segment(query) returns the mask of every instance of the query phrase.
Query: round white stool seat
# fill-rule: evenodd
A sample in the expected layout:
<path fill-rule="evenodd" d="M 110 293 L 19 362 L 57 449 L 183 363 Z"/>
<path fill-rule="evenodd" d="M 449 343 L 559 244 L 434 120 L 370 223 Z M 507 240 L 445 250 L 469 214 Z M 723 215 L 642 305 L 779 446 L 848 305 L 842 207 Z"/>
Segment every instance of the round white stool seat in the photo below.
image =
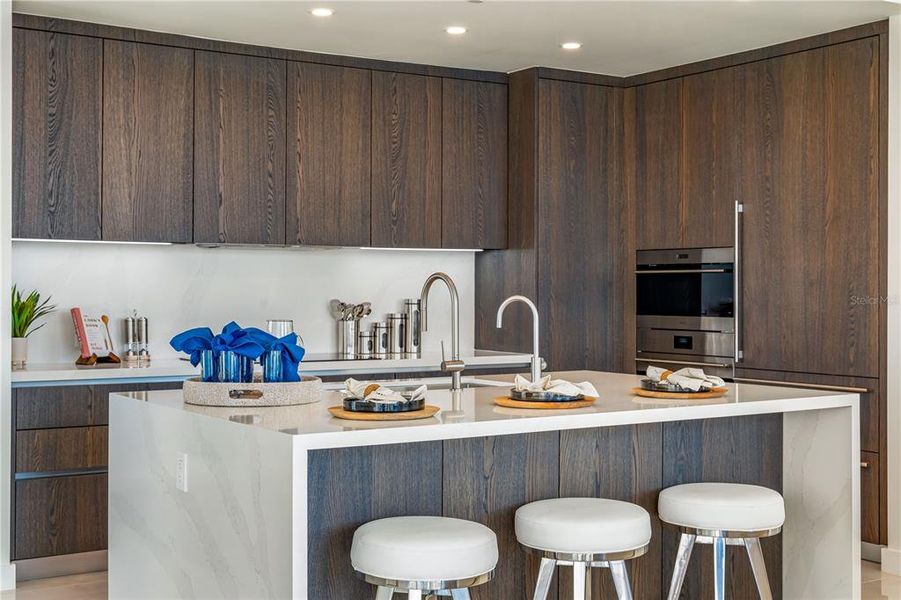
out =
<path fill-rule="evenodd" d="M 533 502 L 520 507 L 515 514 L 515 531 L 517 539 L 523 546 L 551 552 L 575 554 L 609 554 L 633 550 L 647 546 L 651 537 L 651 527 L 649 513 L 640 506 L 631 503 L 607 499 L 591 498 L 559 498 Z"/>
<path fill-rule="evenodd" d="M 784 500 L 778 492 L 762 486 L 741 484 L 708 482 L 678 485 L 662 490 L 658 498 L 658 512 L 661 520 L 671 524 L 694 529 L 743 532 L 760 531 L 781 528 L 785 519 Z"/>
<path fill-rule="evenodd" d="M 357 572 L 385 579 L 411 581 L 451 581 L 475 577 L 493 570 L 498 562 L 498 552 L 496 536 L 492 530 L 478 523 L 454 518 L 426 516 L 407 516 L 381 519 L 362 524 L 354 533 L 351 552 L 351 564 Z"/>

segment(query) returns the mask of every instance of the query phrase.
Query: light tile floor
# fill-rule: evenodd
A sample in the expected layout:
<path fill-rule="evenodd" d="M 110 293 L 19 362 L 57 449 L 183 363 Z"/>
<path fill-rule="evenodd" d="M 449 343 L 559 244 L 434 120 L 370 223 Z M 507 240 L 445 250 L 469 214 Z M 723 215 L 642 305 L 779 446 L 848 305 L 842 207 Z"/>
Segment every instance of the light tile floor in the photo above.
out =
<path fill-rule="evenodd" d="M 106 572 L 98 572 L 39 580 L 20 582 L 17 590 L 0 592 L 0 600 L 107 600 L 107 581 Z M 862 600 L 901 600 L 901 577 L 882 573 L 877 563 L 862 561 Z"/>

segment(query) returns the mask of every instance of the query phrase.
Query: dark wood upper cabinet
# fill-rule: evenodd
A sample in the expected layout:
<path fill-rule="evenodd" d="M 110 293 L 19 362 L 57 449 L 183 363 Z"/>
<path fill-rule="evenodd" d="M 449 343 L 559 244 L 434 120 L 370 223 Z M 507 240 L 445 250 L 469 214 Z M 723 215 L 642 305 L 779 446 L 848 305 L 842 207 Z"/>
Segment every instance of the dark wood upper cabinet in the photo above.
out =
<path fill-rule="evenodd" d="M 376 71 L 372 75 L 372 245 L 378 247 L 441 247 L 441 198 L 442 82 L 441 78 Z"/>
<path fill-rule="evenodd" d="M 370 246 L 370 155 L 371 133 L 371 71 L 362 69 L 294 62 L 289 64 L 288 154 L 290 159 L 287 181 L 287 237 L 290 244 L 353 246 Z"/>
<path fill-rule="evenodd" d="M 624 168 L 632 190 L 631 197 L 634 204 L 636 249 L 682 248 L 681 162 L 682 108 L 682 79 L 672 79 L 640 86 L 626 91 L 624 112 L 626 127 Z"/>
<path fill-rule="evenodd" d="M 619 109 L 613 88 L 543 79 L 539 81 L 538 177 L 538 282 L 539 308 L 545 331 L 568 331 L 566 335 L 546 336 L 542 354 L 551 369 L 585 369 L 612 370 L 616 358 L 611 320 L 615 313 L 615 261 L 596 258 L 613 256 L 621 240 L 615 235 L 613 205 L 616 196 L 614 168 L 617 146 L 614 127 Z M 521 323 L 524 329 L 530 330 L 527 323 Z"/>
<path fill-rule="evenodd" d="M 507 170 L 507 85 L 452 79 L 443 79 L 442 172 L 442 246 L 446 248 L 502 248 L 506 247 Z"/>
<path fill-rule="evenodd" d="M 689 248 L 732 246 L 734 237 L 734 203 L 743 199 L 740 158 L 741 132 L 740 126 L 742 101 L 741 86 L 742 67 L 732 67 L 684 77 L 682 87 L 682 246 Z"/>
<path fill-rule="evenodd" d="M 193 170 L 193 51 L 156 45 L 106 40 L 104 45 L 103 142 L 103 185 L 102 235 L 104 240 L 119 240 L 161 242 L 192 242 Z"/>
<path fill-rule="evenodd" d="M 870 377 L 879 376 L 880 275 L 879 110 L 879 42 L 875 37 L 858 40 L 748 65 L 744 90 L 746 100 L 743 135 L 744 207 L 741 230 L 742 308 L 738 325 L 744 357 L 739 365 L 751 368 Z"/>
<path fill-rule="evenodd" d="M 286 61 L 231 54 L 195 51 L 194 155 L 194 243 L 284 244 L 285 240 L 285 106 Z"/>
<path fill-rule="evenodd" d="M 103 40 L 94 38 L 31 30 L 13 29 L 13 237 L 24 238 L 97 240 L 101 238 L 101 112 Z"/>

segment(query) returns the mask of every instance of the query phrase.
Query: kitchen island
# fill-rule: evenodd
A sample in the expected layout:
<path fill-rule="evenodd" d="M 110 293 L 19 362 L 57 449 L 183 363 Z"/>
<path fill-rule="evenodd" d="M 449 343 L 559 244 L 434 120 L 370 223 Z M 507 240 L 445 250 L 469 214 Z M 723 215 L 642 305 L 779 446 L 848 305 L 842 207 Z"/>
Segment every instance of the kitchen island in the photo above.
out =
<path fill-rule="evenodd" d="M 529 596 L 538 563 L 516 546 L 512 513 L 525 502 L 557 496 L 601 496 L 637 502 L 652 514 L 653 537 L 650 551 L 629 565 L 637 598 L 658 597 L 668 585 L 679 534 L 656 519 L 656 495 L 665 486 L 694 481 L 729 481 L 765 485 L 784 493 L 787 519 L 782 535 L 762 541 L 774 595 L 789 598 L 855 598 L 860 590 L 859 466 L 858 395 L 784 387 L 732 384 L 723 398 L 698 401 L 649 400 L 632 395 L 638 376 L 608 373 L 574 372 L 555 374 L 573 381 L 591 381 L 601 397 L 591 408 L 550 411 L 507 409 L 492 403 L 508 386 L 429 391 L 427 401 L 442 408 L 437 416 L 419 421 L 370 423 L 333 419 L 325 409 L 341 401 L 337 393 L 327 393 L 318 404 L 278 408 L 214 408 L 185 405 L 178 390 L 119 394 L 110 405 L 109 522 L 109 589 L 111 597 L 150 598 L 234 597 L 371 598 L 375 591 L 353 575 L 348 558 L 353 529 L 368 520 L 394 515 L 441 514 L 483 522 L 497 532 L 501 555 L 495 579 L 484 587 L 492 599 Z M 689 597 L 707 596 L 712 582 L 708 546 L 697 549 L 682 592 Z M 747 560 L 738 554 L 728 561 L 727 590 L 729 597 L 756 597 Z M 599 572 L 596 587 L 605 598 L 612 584 Z M 186 463 L 185 478 L 177 482 L 177 461 Z M 566 594 L 569 582 L 559 579 L 559 592 Z"/>

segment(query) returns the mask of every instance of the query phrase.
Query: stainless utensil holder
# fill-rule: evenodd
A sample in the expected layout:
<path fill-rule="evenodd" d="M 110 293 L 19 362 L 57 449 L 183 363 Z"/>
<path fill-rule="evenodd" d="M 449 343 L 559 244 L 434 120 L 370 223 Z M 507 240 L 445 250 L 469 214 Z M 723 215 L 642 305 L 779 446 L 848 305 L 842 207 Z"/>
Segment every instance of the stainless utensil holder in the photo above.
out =
<path fill-rule="evenodd" d="M 357 320 L 337 320 L 338 340 L 338 354 L 345 358 L 355 358 L 357 353 L 357 334 L 360 322 Z"/>

